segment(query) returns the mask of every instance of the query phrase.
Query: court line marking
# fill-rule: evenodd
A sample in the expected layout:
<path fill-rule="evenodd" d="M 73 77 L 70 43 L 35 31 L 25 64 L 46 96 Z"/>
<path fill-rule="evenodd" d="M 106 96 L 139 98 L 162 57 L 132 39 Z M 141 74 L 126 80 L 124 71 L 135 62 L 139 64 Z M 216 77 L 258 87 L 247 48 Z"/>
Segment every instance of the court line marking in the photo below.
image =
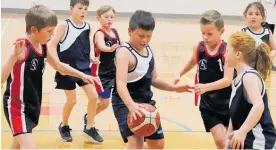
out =
<path fill-rule="evenodd" d="M 185 125 L 177 121 L 172 120 L 164 117 L 159 117 L 162 119 L 169 122 L 177 125 L 185 129 L 187 132 L 192 131 L 192 129 Z"/>

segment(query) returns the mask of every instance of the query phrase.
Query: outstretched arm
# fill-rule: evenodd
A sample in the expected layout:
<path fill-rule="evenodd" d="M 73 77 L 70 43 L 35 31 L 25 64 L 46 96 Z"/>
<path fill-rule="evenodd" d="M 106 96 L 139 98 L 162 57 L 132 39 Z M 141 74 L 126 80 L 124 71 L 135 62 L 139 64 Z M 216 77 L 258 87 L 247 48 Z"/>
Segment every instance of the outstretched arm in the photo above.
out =
<path fill-rule="evenodd" d="M 194 46 L 193 50 L 193 54 L 189 61 L 187 63 L 176 77 L 175 76 L 174 82 L 175 84 L 179 82 L 182 76 L 186 74 L 188 72 L 197 64 L 196 59 L 197 61 L 197 46 Z"/>

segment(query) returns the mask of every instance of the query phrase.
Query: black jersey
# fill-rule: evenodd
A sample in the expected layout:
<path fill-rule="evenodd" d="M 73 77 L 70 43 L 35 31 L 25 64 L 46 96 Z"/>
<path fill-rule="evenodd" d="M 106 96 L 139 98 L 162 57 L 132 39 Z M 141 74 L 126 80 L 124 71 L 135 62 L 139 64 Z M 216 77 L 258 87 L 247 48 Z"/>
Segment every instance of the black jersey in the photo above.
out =
<path fill-rule="evenodd" d="M 222 41 L 218 49 L 217 53 L 213 55 L 209 54 L 205 44 L 202 40 L 198 45 L 197 52 L 197 57 L 198 69 L 196 78 L 196 82 L 204 84 L 214 82 L 219 80 L 223 78 L 224 76 L 224 55 L 226 51 L 226 42 Z M 203 109 L 209 109 L 213 110 L 217 112 L 221 110 L 223 112 L 226 110 L 228 110 L 228 106 L 231 92 L 231 86 L 225 88 L 217 90 L 207 92 L 203 94 L 199 97 L 196 97 L 196 102 L 198 98 L 200 98 L 200 108 Z"/>
<path fill-rule="evenodd" d="M 26 55 L 25 59 L 15 64 L 9 76 L 7 81 L 6 90 L 3 97 L 4 101 L 4 108 L 5 114 L 14 134 L 22 133 L 27 132 L 32 128 L 37 125 L 40 112 L 41 103 L 42 95 L 42 77 L 44 70 L 46 61 L 47 49 L 47 45 L 42 45 L 42 53 L 38 52 L 29 41 L 25 38 L 26 48 Z M 25 121 L 26 120 L 32 120 L 32 123 Z"/>
<path fill-rule="evenodd" d="M 120 47 L 124 47 L 128 49 L 136 59 L 136 63 L 135 68 L 128 72 L 127 83 L 127 87 L 130 94 L 130 95 L 134 101 L 134 102 L 141 103 L 150 103 L 152 99 L 153 94 L 151 89 L 152 83 L 152 72 L 154 68 L 154 58 L 152 54 L 151 49 L 148 45 L 146 48 L 147 52 L 147 56 L 141 56 L 129 43 L 125 43 Z M 124 105 L 124 103 L 121 99 L 117 91 L 116 84 L 112 95 L 112 102 L 113 106 L 117 106 Z"/>
<path fill-rule="evenodd" d="M 115 37 L 112 37 L 106 33 L 106 32 L 101 29 L 97 30 L 94 35 L 94 42 L 95 58 L 96 56 L 99 60 L 100 62 L 99 66 L 98 64 L 92 64 L 92 70 L 91 68 L 92 74 L 92 75 L 97 76 L 98 74 L 103 85 L 104 90 L 105 89 L 109 87 L 114 86 L 112 85 L 110 85 L 112 81 L 112 84 L 114 83 L 113 80 L 115 77 L 115 67 L 114 60 L 116 51 L 110 52 L 104 52 L 97 48 L 95 42 L 95 36 L 97 32 L 101 32 L 104 34 L 104 38 L 105 44 L 107 47 L 111 47 L 115 44 L 120 44 L 120 41 L 119 36 L 116 30 L 117 29 L 111 28 L 111 30 L 115 35 Z"/>
<path fill-rule="evenodd" d="M 276 139 L 276 133 L 271 116 L 269 110 L 268 103 L 268 99 L 266 91 L 264 82 L 261 77 L 256 70 L 250 69 L 245 72 L 242 76 L 240 80 L 240 81 L 233 80 L 232 87 L 232 92 L 230 102 L 230 116 L 233 128 L 233 130 L 239 130 L 242 125 L 245 121 L 253 105 L 245 94 L 245 92 L 243 84 L 243 76 L 247 73 L 251 73 L 255 74 L 259 77 L 262 82 L 262 94 L 261 92 L 263 103 L 264 101 L 264 111 L 260 119 L 256 125 L 248 133 L 245 140 L 245 149 L 272 149 Z"/>

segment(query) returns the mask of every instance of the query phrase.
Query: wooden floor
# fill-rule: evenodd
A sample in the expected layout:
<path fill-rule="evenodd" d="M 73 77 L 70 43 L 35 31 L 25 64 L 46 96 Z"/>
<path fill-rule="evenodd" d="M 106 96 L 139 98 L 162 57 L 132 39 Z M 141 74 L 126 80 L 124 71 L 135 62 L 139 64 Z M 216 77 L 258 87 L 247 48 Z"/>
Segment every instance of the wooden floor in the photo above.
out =
<path fill-rule="evenodd" d="M 105 140 L 102 144 L 92 144 L 89 140 L 82 136 L 83 123 L 82 122 L 82 117 L 86 109 L 87 100 L 83 92 L 80 88 L 77 89 L 78 97 L 78 102 L 73 111 L 69 122 L 72 129 L 73 143 L 65 143 L 61 141 L 57 128 L 61 120 L 62 107 L 65 101 L 65 96 L 63 92 L 55 89 L 54 75 L 54 71 L 48 64 L 44 74 L 43 95 L 43 102 L 42 111 L 39 124 L 33 131 L 37 148 L 75 148 L 79 149 L 86 148 L 95 148 L 99 149 L 106 148 L 125 148 L 126 145 L 122 142 L 117 123 L 114 117 L 111 106 L 96 118 L 96 126 Z M 162 124 L 165 136 L 165 148 L 188 148 L 192 149 L 205 148 L 215 148 L 211 134 L 205 133 L 203 123 L 198 108 L 193 105 L 193 94 L 181 94 L 165 92 L 154 89 L 154 98 L 157 102 L 157 107 L 162 118 Z M 155 52 L 158 71 L 161 78 L 169 82 L 172 82 L 173 77 L 188 60 L 192 54 L 192 48 L 201 38 L 198 20 L 189 19 L 164 19 L 158 18 L 156 21 L 156 27 L 150 44 Z M 1 20 L 2 22 L 1 33 L 2 41 L 1 50 L 2 58 L 6 56 L 6 51 L 10 50 L 12 44 L 16 38 L 24 36 L 25 30 L 24 15 L 14 14 L 2 14 Z M 271 76 L 266 82 L 268 94 L 270 102 L 270 109 L 275 125 L 276 123 L 276 71 Z M 9 148 L 12 141 L 12 135 L 2 111 L 2 126 L 1 130 L 2 136 L 2 148 Z M 121 37 L 124 41 L 128 41 L 127 27 L 128 29 L 128 18 L 117 18 L 114 26 L 119 32 Z M 224 40 L 233 32 L 238 31 L 244 26 L 243 22 L 225 20 L 226 30 L 223 36 Z M 94 32 L 100 26 L 94 17 L 89 17 L 88 19 Z M 184 81 L 192 81 L 195 73 L 195 68 L 184 77 Z M 59 16 L 60 22 L 69 16 Z"/>

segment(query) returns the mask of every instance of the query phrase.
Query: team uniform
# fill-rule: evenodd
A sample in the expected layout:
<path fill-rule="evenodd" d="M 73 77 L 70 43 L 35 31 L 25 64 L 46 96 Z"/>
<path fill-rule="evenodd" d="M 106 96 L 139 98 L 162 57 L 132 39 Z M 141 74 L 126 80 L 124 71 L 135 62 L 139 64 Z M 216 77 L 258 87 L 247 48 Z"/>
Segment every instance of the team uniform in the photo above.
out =
<path fill-rule="evenodd" d="M 116 30 L 117 29 L 111 28 L 111 30 L 115 35 L 115 37 L 112 37 L 106 33 L 106 32 L 101 29 L 100 29 L 95 32 L 93 42 L 94 40 L 95 57 L 97 57 L 100 62 L 100 64 L 92 64 L 91 69 L 91 74 L 94 76 L 99 76 L 102 84 L 102 88 L 105 90 L 101 93 L 99 93 L 99 97 L 104 98 L 102 99 L 107 99 L 111 97 L 111 91 L 114 86 L 114 81 L 116 72 L 115 71 L 115 62 L 114 64 L 115 52 L 117 51 L 109 52 L 104 52 L 99 49 L 96 48 L 95 40 L 95 36 L 97 32 L 102 32 L 104 35 L 104 39 L 106 46 L 111 47 L 115 44 L 120 44 L 120 41 L 119 36 Z"/>
<path fill-rule="evenodd" d="M 242 31 L 247 33 L 256 41 L 262 40 L 262 41 L 268 45 L 271 45 L 269 44 L 270 36 L 270 32 L 272 35 L 270 28 L 269 30 L 269 26 L 266 24 L 261 26 L 263 27 L 262 28 L 263 32 L 261 33 L 256 33 L 249 29 L 251 28 L 248 27 L 242 28 Z M 272 70 L 276 71 L 276 68 L 273 64 L 272 66 Z"/>
<path fill-rule="evenodd" d="M 252 31 L 249 27 L 242 28 L 242 31 L 247 33 L 253 38 L 257 41 L 260 39 L 264 42 L 269 45 L 269 41 L 270 29 L 268 27 L 264 26 L 262 26 L 262 28 L 263 32 L 261 33 L 256 33 Z"/>
<path fill-rule="evenodd" d="M 47 53 L 47 46 L 42 44 L 42 53 L 38 52 L 30 42 L 26 38 L 25 40 L 26 54 L 25 59 L 15 64 L 9 76 L 7 81 L 6 90 L 3 97 L 4 108 L 4 112 L 7 120 L 14 136 L 27 133 L 32 133 L 32 129 L 37 126 L 39 119 L 40 112 L 41 108 L 42 92 L 42 77 L 44 70 L 46 61 Z"/>
<path fill-rule="evenodd" d="M 141 56 L 129 43 L 125 43 L 120 47 L 124 47 L 128 49 L 133 56 L 134 56 L 136 60 L 136 64 L 134 69 L 133 69 L 128 72 L 127 83 L 127 87 L 131 97 L 136 103 L 148 103 L 155 106 L 155 102 L 152 98 L 153 94 L 151 90 L 152 82 L 152 72 L 154 68 L 154 63 L 155 63 L 153 55 L 150 47 L 148 46 L 146 47 L 147 51 L 147 56 Z M 116 87 L 116 83 L 115 86 L 113 93 L 112 91 L 112 101 L 113 111 L 119 125 L 120 132 L 124 142 L 128 142 L 127 137 L 134 135 L 134 134 L 129 128 L 127 122 L 127 118 L 129 111 L 128 109 L 120 97 L 118 93 Z M 164 137 L 161 125 L 160 126 L 154 134 L 150 136 L 144 138 L 153 139 L 163 139 Z"/>
<path fill-rule="evenodd" d="M 205 93 L 200 96 L 196 95 L 195 98 L 195 103 L 197 106 L 199 101 L 201 106 L 199 106 L 201 113 L 202 118 L 207 132 L 216 125 L 221 123 L 227 127 L 229 122 L 229 102 L 231 91 L 231 86 L 225 88 L 217 90 L 211 91 Z M 222 41 L 216 54 L 212 55 L 208 53 L 205 43 L 202 41 L 198 43 L 197 52 L 197 59 L 198 69 L 196 77 L 196 83 L 204 84 L 214 82 L 223 78 L 224 76 L 224 55 L 226 51 L 226 42 Z"/>
<path fill-rule="evenodd" d="M 77 25 L 73 23 L 70 19 L 66 19 L 65 22 L 67 26 L 64 36 L 59 43 L 57 47 L 58 55 L 60 61 L 71 66 L 72 67 L 88 75 L 91 75 L 90 66 L 90 37 L 89 39 L 90 31 L 90 27 L 88 23 L 84 21 L 81 25 Z M 79 86 L 83 86 L 87 84 L 82 80 L 79 78 L 67 75 L 63 76 L 58 72 L 56 72 L 55 80 L 57 84 L 56 88 L 59 89 L 70 90 L 74 90 L 76 87 L 76 82 Z"/>
<path fill-rule="evenodd" d="M 240 80 L 241 81 L 236 81 L 236 79 L 233 80 L 232 87 L 232 92 L 229 107 L 230 105 L 230 116 L 233 128 L 233 130 L 239 130 L 240 128 L 247 118 L 250 111 L 253 105 L 252 104 L 246 95 L 246 91 L 244 89 L 243 80 L 243 76 L 248 73 L 254 74 L 258 76 L 260 79 L 262 83 L 262 99 L 264 103 L 264 111 L 259 121 L 258 122 L 247 134 L 244 145 L 244 149 L 272 149 L 275 143 L 276 139 L 276 132 L 269 110 L 268 103 L 268 99 L 266 91 L 265 84 L 263 80 L 256 70 L 252 69 L 250 69 L 244 72 L 242 76 Z"/>

